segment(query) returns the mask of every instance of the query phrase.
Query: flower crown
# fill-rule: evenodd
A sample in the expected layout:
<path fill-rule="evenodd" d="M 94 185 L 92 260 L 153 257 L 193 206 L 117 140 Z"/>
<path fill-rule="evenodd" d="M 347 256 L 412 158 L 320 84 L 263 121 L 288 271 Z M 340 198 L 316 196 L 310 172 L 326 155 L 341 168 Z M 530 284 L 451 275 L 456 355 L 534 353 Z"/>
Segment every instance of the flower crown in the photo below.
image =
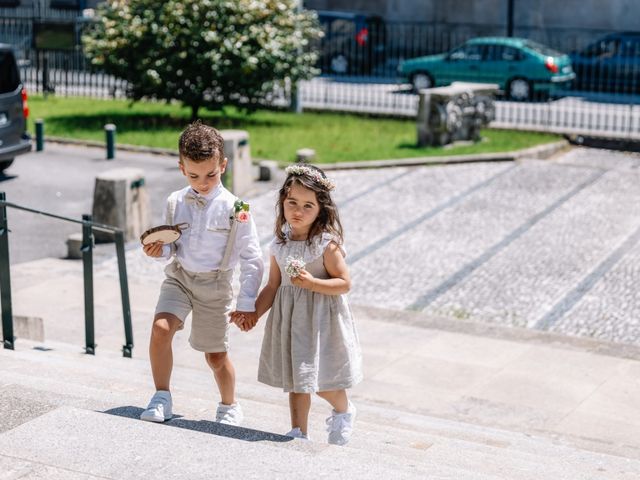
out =
<path fill-rule="evenodd" d="M 305 165 L 300 165 L 294 164 L 286 167 L 285 172 L 289 175 L 302 176 L 306 176 L 310 178 L 317 183 L 321 185 L 329 191 L 333 190 L 335 188 L 335 184 L 331 180 L 324 176 L 320 171 L 313 168 Z"/>

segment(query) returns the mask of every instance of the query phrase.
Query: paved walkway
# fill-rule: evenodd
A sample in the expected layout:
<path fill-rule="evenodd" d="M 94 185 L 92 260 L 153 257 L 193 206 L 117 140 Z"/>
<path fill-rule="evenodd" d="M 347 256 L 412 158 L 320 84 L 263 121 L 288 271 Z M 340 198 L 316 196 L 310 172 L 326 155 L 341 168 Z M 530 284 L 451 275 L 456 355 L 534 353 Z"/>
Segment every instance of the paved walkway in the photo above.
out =
<path fill-rule="evenodd" d="M 640 408 L 636 399 L 640 397 L 640 299 L 637 294 L 637 273 L 640 269 L 640 157 L 593 150 L 575 150 L 554 160 L 333 172 L 338 188 L 336 195 L 347 234 L 348 257 L 354 281 L 352 297 L 365 354 L 366 381 L 354 390 L 355 397 L 428 414 L 517 430 L 560 435 L 588 448 L 640 458 Z M 14 314 L 44 318 L 46 338 L 84 345 L 81 262 L 46 259 L 12 265 Z M 135 244 L 127 252 L 136 345 L 134 355 L 145 356 L 150 322 L 162 275 L 159 264 L 144 257 Z M 108 257 L 95 265 L 97 351 L 120 349 L 123 339 L 116 263 Z M 254 383 L 262 327 L 248 334 L 234 330 L 232 341 L 239 379 Z M 275 193 L 274 189 L 248 196 L 265 246 L 269 241 Z M 201 355 L 189 349 L 184 331 L 176 340 L 176 363 L 184 365 L 202 365 Z M 536 331 L 542 330 L 582 335 L 583 340 Z"/>

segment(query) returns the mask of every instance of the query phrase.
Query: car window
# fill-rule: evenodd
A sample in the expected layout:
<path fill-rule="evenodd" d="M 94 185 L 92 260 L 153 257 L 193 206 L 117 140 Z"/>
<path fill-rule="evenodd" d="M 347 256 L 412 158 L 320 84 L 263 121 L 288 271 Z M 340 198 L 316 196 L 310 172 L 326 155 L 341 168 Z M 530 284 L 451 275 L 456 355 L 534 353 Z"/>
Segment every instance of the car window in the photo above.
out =
<path fill-rule="evenodd" d="M 583 52 L 583 55 L 589 57 L 607 58 L 616 55 L 618 50 L 619 40 L 617 39 L 604 39 L 588 46 Z"/>
<path fill-rule="evenodd" d="M 0 94 L 12 92 L 16 90 L 20 84 L 19 75 L 14 57 L 12 53 L 8 51 L 0 51 Z"/>
<path fill-rule="evenodd" d="M 640 38 L 636 39 L 637 38 L 631 38 L 623 40 L 620 46 L 620 55 L 626 57 L 633 57 L 637 58 L 640 57 Z"/>
<path fill-rule="evenodd" d="M 472 44 L 470 45 L 464 45 L 452 51 L 449 57 L 452 60 L 481 60 L 482 58 L 483 45 L 477 44 Z"/>
<path fill-rule="evenodd" d="M 486 56 L 488 61 L 508 61 L 506 62 L 522 60 L 521 52 L 516 48 L 504 45 L 487 45 L 486 50 Z"/>
<path fill-rule="evenodd" d="M 325 34 L 331 36 L 346 36 L 351 37 L 354 32 L 354 23 L 350 21 L 342 19 L 332 19 L 331 21 L 323 22 L 325 26 Z"/>
<path fill-rule="evenodd" d="M 563 53 L 546 46 L 530 40 L 526 40 L 524 44 L 530 49 L 545 56 L 551 56 L 555 57 L 564 55 Z"/>

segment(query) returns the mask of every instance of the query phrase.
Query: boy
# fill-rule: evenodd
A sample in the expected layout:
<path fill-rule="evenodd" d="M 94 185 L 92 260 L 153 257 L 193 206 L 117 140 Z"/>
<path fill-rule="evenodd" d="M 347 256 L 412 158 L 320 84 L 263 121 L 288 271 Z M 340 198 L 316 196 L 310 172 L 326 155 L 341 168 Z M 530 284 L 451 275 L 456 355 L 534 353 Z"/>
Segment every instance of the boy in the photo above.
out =
<path fill-rule="evenodd" d="M 255 226 L 245 206 L 220 183 L 227 164 L 223 149 L 223 139 L 216 129 L 197 122 L 186 127 L 179 140 L 179 168 L 188 181 L 189 186 L 170 195 L 167 201 L 167 224 L 188 224 L 174 245 L 151 244 L 144 247 L 144 253 L 151 257 L 176 258 L 165 268 L 166 278 L 163 283 L 155 312 L 149 347 L 150 360 L 156 391 L 140 418 L 147 421 L 162 422 L 172 417 L 172 401 L 170 391 L 170 377 L 173 364 L 172 341 L 176 332 L 183 328 L 186 316 L 192 311 L 192 324 L 189 342 L 194 349 L 204 352 L 205 358 L 213 372 L 221 397 L 216 414 L 216 422 L 238 426 L 243 418 L 242 410 L 235 398 L 235 372 L 228 355 L 228 316 L 230 312 L 233 293 L 231 283 L 234 266 L 240 262 L 240 290 L 237 301 L 237 310 L 251 317 L 255 314 L 255 302 L 263 273 L 262 255 Z"/>

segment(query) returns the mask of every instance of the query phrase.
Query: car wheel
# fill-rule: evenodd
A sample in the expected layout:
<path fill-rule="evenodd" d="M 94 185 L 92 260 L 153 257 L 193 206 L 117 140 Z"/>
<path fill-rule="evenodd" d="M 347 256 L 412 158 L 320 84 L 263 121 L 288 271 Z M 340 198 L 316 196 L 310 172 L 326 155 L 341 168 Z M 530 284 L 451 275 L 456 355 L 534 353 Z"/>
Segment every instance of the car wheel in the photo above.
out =
<path fill-rule="evenodd" d="M 525 79 L 521 78 L 517 78 L 510 81 L 508 87 L 508 95 L 510 99 L 518 101 L 523 101 L 531 99 L 532 93 L 532 88 L 530 82 Z"/>
<path fill-rule="evenodd" d="M 346 56 L 340 54 L 331 58 L 330 67 L 332 72 L 339 74 L 346 74 L 349 69 L 349 62 Z"/>
<path fill-rule="evenodd" d="M 433 87 L 433 82 L 430 76 L 426 73 L 422 72 L 419 72 L 412 75 L 411 81 L 414 92 L 418 93 L 420 89 L 425 89 Z"/>
<path fill-rule="evenodd" d="M 9 160 L 4 160 L 0 162 L 0 173 L 4 172 L 4 170 L 11 166 L 14 160 L 15 159 L 7 159 Z"/>

